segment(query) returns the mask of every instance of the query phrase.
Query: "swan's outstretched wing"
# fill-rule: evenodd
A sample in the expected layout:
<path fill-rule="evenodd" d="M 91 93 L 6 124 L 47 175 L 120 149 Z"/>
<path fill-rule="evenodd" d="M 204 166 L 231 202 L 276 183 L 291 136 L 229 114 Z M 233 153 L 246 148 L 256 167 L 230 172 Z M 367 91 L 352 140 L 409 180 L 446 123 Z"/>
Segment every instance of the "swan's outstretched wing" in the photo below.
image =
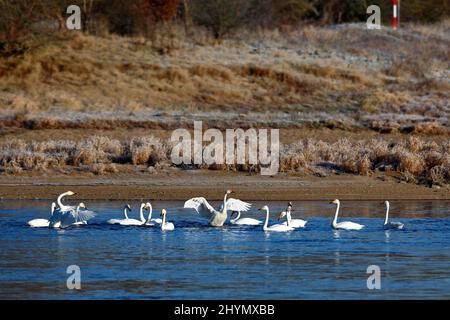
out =
<path fill-rule="evenodd" d="M 210 205 L 204 197 L 198 197 L 187 200 L 184 204 L 184 208 L 191 208 L 196 210 L 198 214 L 199 214 L 204 217 L 209 219 L 212 214 L 216 213 L 215 209 Z"/>
<path fill-rule="evenodd" d="M 49 219 L 49 225 L 52 226 L 56 223 L 61 221 L 62 216 L 63 212 L 60 208 L 56 208 L 53 213 Z"/>
<path fill-rule="evenodd" d="M 226 202 L 226 206 L 227 210 L 244 212 L 249 210 L 251 206 L 251 204 L 240 200 L 239 199 L 229 198 Z"/>
<path fill-rule="evenodd" d="M 76 210 L 70 210 L 68 211 L 63 211 L 61 217 L 60 222 L 60 226 L 61 228 L 65 228 L 77 222 L 78 222 L 76 218 Z"/>
<path fill-rule="evenodd" d="M 76 217 L 78 221 L 87 221 L 92 218 L 96 216 L 96 213 L 94 211 L 88 210 L 78 210 L 77 216 Z"/>
<path fill-rule="evenodd" d="M 82 223 L 87 221 L 95 216 L 95 212 L 88 210 L 72 210 L 68 211 L 64 211 L 62 214 L 61 221 L 61 227 L 64 228 L 76 223 Z"/>

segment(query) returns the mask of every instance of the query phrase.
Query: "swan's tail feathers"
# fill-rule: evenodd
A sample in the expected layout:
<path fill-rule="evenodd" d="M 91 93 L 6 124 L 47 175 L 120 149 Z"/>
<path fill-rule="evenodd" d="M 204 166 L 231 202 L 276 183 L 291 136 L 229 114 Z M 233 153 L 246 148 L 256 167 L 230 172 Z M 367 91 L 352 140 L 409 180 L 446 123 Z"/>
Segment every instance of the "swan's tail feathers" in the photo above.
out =
<path fill-rule="evenodd" d="M 227 210 L 244 212 L 249 210 L 251 206 L 251 204 L 240 200 L 239 199 L 229 198 L 226 202 L 226 204 Z"/>

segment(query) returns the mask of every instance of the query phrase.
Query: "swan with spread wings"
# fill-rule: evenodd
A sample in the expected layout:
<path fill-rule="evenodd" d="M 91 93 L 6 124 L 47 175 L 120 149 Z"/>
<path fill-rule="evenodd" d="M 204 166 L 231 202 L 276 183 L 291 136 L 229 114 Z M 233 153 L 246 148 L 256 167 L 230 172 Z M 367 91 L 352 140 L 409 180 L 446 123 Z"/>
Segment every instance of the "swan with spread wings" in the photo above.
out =
<path fill-rule="evenodd" d="M 224 195 L 223 203 L 220 208 L 216 209 L 211 206 L 204 197 L 198 197 L 187 200 L 184 205 L 184 208 L 191 208 L 196 210 L 198 214 L 207 219 L 210 226 L 219 227 L 223 225 L 227 218 L 227 210 L 244 212 L 250 210 L 251 204 L 240 200 L 231 198 L 227 199 L 227 198 L 232 192 L 231 190 L 227 190 Z"/>

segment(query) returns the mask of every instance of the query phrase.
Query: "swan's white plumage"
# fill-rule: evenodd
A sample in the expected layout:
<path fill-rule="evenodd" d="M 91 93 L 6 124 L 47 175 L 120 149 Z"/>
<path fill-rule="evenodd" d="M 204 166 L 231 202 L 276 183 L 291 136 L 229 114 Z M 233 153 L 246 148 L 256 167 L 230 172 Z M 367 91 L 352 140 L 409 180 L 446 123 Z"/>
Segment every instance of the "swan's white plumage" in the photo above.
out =
<path fill-rule="evenodd" d="M 333 201 L 329 203 L 335 204 L 337 205 L 336 209 L 335 216 L 332 222 L 332 228 L 334 229 L 353 230 L 361 230 L 365 226 L 360 224 L 352 222 L 347 221 L 338 223 L 337 220 L 339 212 L 340 206 L 340 202 L 337 198 Z"/>
<path fill-rule="evenodd" d="M 128 216 L 128 211 L 131 211 L 131 206 L 128 204 L 124 206 L 123 211 L 124 219 L 117 219 L 115 218 L 107 220 L 107 223 L 110 224 L 119 224 L 123 221 L 130 218 Z"/>
<path fill-rule="evenodd" d="M 256 219 L 250 218 L 240 218 L 239 220 L 232 222 L 232 224 L 237 225 L 261 225 L 263 222 Z"/>
<path fill-rule="evenodd" d="M 225 194 L 222 206 L 217 210 L 212 207 L 204 197 L 198 197 L 192 198 L 186 201 L 183 208 L 191 208 L 195 210 L 200 215 L 208 220 L 209 225 L 217 227 L 223 226 L 223 225 L 227 218 L 227 210 L 236 211 L 248 211 L 251 206 L 251 204 L 245 202 L 240 200 L 231 198 L 227 200 L 227 196 L 233 192 L 231 190 L 227 190 Z"/>
<path fill-rule="evenodd" d="M 56 228 L 60 228 L 61 226 L 61 222 L 64 213 L 76 210 L 76 206 L 71 206 L 65 205 L 62 203 L 62 199 L 66 196 L 71 196 L 75 194 L 75 193 L 71 191 L 67 191 L 67 192 L 60 194 L 57 199 L 57 203 L 59 207 L 54 210 L 52 215 L 50 219 L 49 220 L 49 227 Z"/>
<path fill-rule="evenodd" d="M 132 219 L 130 218 L 128 219 L 123 219 L 119 224 L 119 225 L 126 226 L 139 226 L 143 224 L 145 224 L 141 221 L 136 219 Z"/>
<path fill-rule="evenodd" d="M 279 214 L 278 218 L 281 219 L 286 218 L 286 221 L 282 222 L 281 224 L 295 228 L 304 228 L 307 223 L 307 221 L 302 219 L 292 219 L 291 216 L 292 205 L 290 201 L 287 208 L 287 209 Z"/>
<path fill-rule="evenodd" d="M 82 225 L 87 224 L 87 221 L 96 216 L 95 212 L 89 210 L 85 210 L 85 207 L 83 203 L 80 203 L 75 210 L 71 210 L 62 212 L 61 218 L 60 221 L 60 228 L 66 228 L 73 225 Z M 83 208 L 84 210 L 80 210 Z"/>
<path fill-rule="evenodd" d="M 150 202 L 148 202 L 145 204 L 145 208 L 150 211 L 149 212 L 146 220 L 144 224 L 146 226 L 153 226 L 156 224 L 160 224 L 162 223 L 162 219 L 160 218 L 152 218 L 152 214 L 153 210 L 152 206 Z"/>
<path fill-rule="evenodd" d="M 119 224 L 123 226 L 140 226 L 145 224 L 146 222 L 146 221 L 144 217 L 143 211 L 147 206 L 147 204 L 143 203 L 141 203 L 139 214 L 139 219 L 132 219 L 127 217 L 126 219 L 122 220 Z M 123 210 L 128 209 L 127 205 Z"/>
<path fill-rule="evenodd" d="M 293 231 L 294 229 L 295 228 L 291 227 L 285 225 L 277 224 L 275 225 L 269 226 L 265 229 L 263 230 L 267 231 L 284 232 Z"/>
<path fill-rule="evenodd" d="M 389 205 L 389 201 L 385 201 L 386 209 L 386 215 L 385 220 L 383 226 L 384 229 L 398 229 L 400 230 L 404 228 L 404 224 L 400 222 L 388 222 L 390 203 Z"/>
<path fill-rule="evenodd" d="M 238 199 L 230 198 L 226 200 L 226 210 L 229 211 L 233 211 L 244 212 L 249 210 L 251 206 L 251 204 L 240 200 Z"/>
<path fill-rule="evenodd" d="M 294 228 L 304 228 L 306 226 L 307 222 L 306 220 L 298 219 L 291 219 L 289 222 L 289 226 L 290 226 Z M 282 224 L 287 225 L 287 221 L 286 221 Z"/>
<path fill-rule="evenodd" d="M 31 227 L 35 227 L 33 228 L 40 227 L 49 227 L 50 223 L 50 220 L 49 220 L 52 216 L 56 208 L 56 204 L 54 201 L 51 206 L 51 210 L 50 217 L 49 219 L 33 219 L 27 222 L 27 224 Z"/>
<path fill-rule="evenodd" d="M 49 221 L 48 219 L 35 219 L 28 221 L 28 225 L 31 227 L 48 227 L 50 222 Z"/>
<path fill-rule="evenodd" d="M 166 222 L 166 217 L 167 211 L 164 209 L 162 209 L 161 212 L 162 219 L 161 228 L 162 231 L 171 231 L 175 229 L 175 228 L 174 224 L 170 222 Z"/>
<path fill-rule="evenodd" d="M 230 223 L 234 225 L 248 225 L 250 226 L 259 225 L 263 223 L 262 221 L 256 219 L 250 218 L 244 217 L 246 218 L 240 218 L 241 212 L 239 211 L 237 211 L 238 215 L 233 219 L 230 220 Z"/>
<path fill-rule="evenodd" d="M 57 199 L 57 203 L 59 207 L 60 210 L 64 212 L 67 211 L 72 210 L 76 210 L 76 206 L 71 206 L 65 205 L 62 203 L 62 199 L 66 196 L 71 196 L 76 194 L 72 191 L 67 191 L 67 192 L 60 194 Z"/>
<path fill-rule="evenodd" d="M 197 198 L 192 198 L 188 200 L 184 203 L 184 208 L 191 208 L 195 210 L 201 216 L 209 219 L 211 215 L 216 214 L 214 213 L 219 212 L 213 208 L 204 197 L 195 197 Z"/>
<path fill-rule="evenodd" d="M 161 224 L 161 230 L 166 231 L 171 231 L 175 229 L 174 224 L 170 222 L 166 222 L 165 224 Z"/>
<path fill-rule="evenodd" d="M 335 229 L 355 230 L 361 230 L 365 226 L 357 223 L 346 221 L 345 222 L 341 222 L 337 223 L 333 226 Z"/>
<path fill-rule="evenodd" d="M 281 224 L 277 224 L 270 226 L 268 226 L 269 218 L 270 212 L 269 214 L 269 209 L 267 205 L 264 205 L 260 210 L 265 212 L 266 216 L 266 217 L 263 228 L 264 231 L 283 232 L 287 232 L 295 230 L 293 229 L 295 228 L 285 225 Z"/>

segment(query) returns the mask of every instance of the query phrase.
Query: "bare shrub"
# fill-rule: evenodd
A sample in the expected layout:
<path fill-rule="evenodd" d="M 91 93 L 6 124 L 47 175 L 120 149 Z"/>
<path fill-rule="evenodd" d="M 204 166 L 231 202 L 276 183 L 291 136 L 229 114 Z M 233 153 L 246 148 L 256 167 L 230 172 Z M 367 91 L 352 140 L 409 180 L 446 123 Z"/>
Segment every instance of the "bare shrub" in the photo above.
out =
<path fill-rule="evenodd" d="M 73 165 L 77 166 L 82 165 L 89 165 L 100 162 L 101 161 L 105 159 L 106 157 L 105 153 L 101 150 L 96 149 L 94 146 L 89 143 L 84 143 L 78 147 L 73 156 L 73 160 L 72 161 Z"/>
<path fill-rule="evenodd" d="M 431 185 L 443 185 L 445 181 L 446 175 L 446 170 L 449 170 L 443 165 L 436 165 L 438 166 L 434 166 L 429 170 L 427 175 L 428 181 Z"/>
<path fill-rule="evenodd" d="M 398 172 L 404 181 L 438 184 L 450 183 L 450 142 L 439 144 L 434 141 L 421 140 L 418 136 L 395 142 L 390 142 L 383 139 L 360 140 L 354 141 L 344 138 L 332 143 L 309 138 L 290 144 L 282 144 L 280 151 L 280 171 L 326 176 L 324 169 L 362 175 L 370 175 L 373 170 L 382 167 Z M 169 141 L 153 137 L 137 137 L 128 142 L 124 142 L 106 137 L 96 136 L 77 142 L 62 140 L 58 141 L 26 142 L 16 139 L 0 143 L 0 166 L 4 173 L 19 173 L 24 170 L 31 171 L 63 170 L 68 164 L 99 175 L 117 172 L 121 169 L 116 165 L 121 164 L 145 165 L 157 171 L 165 169 L 172 165 L 170 158 L 171 149 Z M 243 164 L 220 165 L 214 164 L 210 165 L 204 164 L 198 165 L 179 165 L 183 169 L 191 168 L 256 173 L 260 171 L 259 165 Z"/>
<path fill-rule="evenodd" d="M 153 166 L 160 161 L 167 159 L 168 150 L 168 146 L 159 139 L 152 137 L 147 137 L 143 138 L 136 138 L 131 141 L 129 148 L 131 155 L 131 159 L 133 164 L 138 165 L 149 165 Z"/>
<path fill-rule="evenodd" d="M 96 175 L 101 175 L 105 173 L 105 165 L 101 163 L 97 163 L 90 166 L 90 171 Z"/>
<path fill-rule="evenodd" d="M 425 168 L 425 164 L 422 158 L 417 154 L 405 151 L 398 154 L 399 162 L 399 164 L 398 169 L 402 172 L 407 172 L 412 174 L 413 175 L 419 175 L 423 172 Z"/>

